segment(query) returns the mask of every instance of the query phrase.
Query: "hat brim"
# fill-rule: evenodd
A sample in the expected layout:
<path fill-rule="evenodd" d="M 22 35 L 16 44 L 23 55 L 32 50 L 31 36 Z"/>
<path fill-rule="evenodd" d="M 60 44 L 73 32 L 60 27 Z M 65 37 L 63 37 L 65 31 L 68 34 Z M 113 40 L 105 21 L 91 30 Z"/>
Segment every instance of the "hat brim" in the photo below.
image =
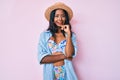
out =
<path fill-rule="evenodd" d="M 67 11 L 69 18 L 69 20 L 71 20 L 73 16 L 73 12 L 70 7 L 69 7 L 63 3 L 59 2 L 58 2 L 53 5 L 47 8 L 45 12 L 45 17 L 49 22 L 50 18 L 50 14 L 53 10 L 58 9 L 62 9 L 66 11 Z"/>

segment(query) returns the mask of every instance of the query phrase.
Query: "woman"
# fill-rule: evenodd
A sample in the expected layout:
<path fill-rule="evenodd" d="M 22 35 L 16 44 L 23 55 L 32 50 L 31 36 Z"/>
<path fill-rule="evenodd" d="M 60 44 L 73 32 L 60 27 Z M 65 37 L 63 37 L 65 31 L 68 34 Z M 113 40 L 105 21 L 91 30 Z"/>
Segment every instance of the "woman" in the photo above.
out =
<path fill-rule="evenodd" d="M 60 2 L 58 2 L 48 8 L 45 12 L 45 16 L 46 18 L 49 22 L 49 26 L 47 30 L 47 31 L 41 33 L 38 48 L 38 59 L 40 63 L 40 64 L 44 64 L 44 80 L 77 80 L 77 78 L 72 65 L 72 59 L 76 54 L 77 48 L 76 43 L 76 39 L 75 35 L 71 30 L 71 26 L 69 22 L 71 19 L 73 15 L 73 13 L 71 9 L 66 5 Z"/>

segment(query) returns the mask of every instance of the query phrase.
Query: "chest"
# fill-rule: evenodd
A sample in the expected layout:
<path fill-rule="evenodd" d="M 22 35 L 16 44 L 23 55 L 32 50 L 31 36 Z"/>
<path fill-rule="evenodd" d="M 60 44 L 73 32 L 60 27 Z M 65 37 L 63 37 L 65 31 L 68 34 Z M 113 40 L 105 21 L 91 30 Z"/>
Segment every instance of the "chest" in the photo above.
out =
<path fill-rule="evenodd" d="M 56 38 L 55 40 L 52 36 L 48 41 L 48 46 L 51 52 L 57 52 L 58 51 L 63 52 L 66 44 L 66 39 L 63 37 L 56 37 Z"/>
<path fill-rule="evenodd" d="M 49 40 L 53 40 L 56 44 L 58 44 L 62 41 L 66 39 L 64 35 L 63 37 L 63 34 L 56 34 L 55 37 L 51 36 Z"/>
<path fill-rule="evenodd" d="M 62 41 L 65 40 L 65 37 L 61 36 L 62 37 L 58 36 L 54 39 L 54 41 L 57 45 L 58 44 Z"/>

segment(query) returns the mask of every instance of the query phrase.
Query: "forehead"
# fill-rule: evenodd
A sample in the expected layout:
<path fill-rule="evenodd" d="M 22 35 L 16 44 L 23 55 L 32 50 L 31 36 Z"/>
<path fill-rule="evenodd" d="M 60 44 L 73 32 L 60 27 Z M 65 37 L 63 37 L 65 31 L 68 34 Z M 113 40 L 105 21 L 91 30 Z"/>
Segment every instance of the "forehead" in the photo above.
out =
<path fill-rule="evenodd" d="M 62 9 L 57 9 L 55 13 L 56 14 L 64 14 L 64 10 Z"/>

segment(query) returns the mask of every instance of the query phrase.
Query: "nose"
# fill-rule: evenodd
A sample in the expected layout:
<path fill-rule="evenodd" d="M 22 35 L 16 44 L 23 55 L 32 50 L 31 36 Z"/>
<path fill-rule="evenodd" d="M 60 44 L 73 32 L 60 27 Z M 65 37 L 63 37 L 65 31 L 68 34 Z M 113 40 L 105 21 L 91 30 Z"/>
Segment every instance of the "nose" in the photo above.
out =
<path fill-rule="evenodd" d="M 62 17 L 60 16 L 59 15 L 58 20 L 62 20 Z"/>

